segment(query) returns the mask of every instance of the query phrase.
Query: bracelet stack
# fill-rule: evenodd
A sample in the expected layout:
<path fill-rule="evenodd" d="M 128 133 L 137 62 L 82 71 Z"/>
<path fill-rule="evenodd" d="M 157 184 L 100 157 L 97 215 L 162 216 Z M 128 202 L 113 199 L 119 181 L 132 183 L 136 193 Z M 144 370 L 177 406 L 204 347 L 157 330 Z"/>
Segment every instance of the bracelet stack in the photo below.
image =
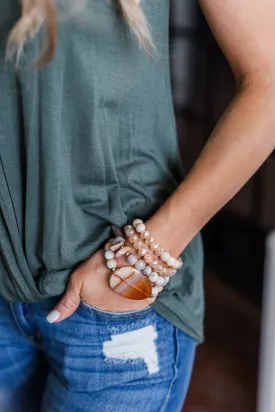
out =
<path fill-rule="evenodd" d="M 175 275 L 176 271 L 181 268 L 183 264 L 181 259 L 173 257 L 156 243 L 154 239 L 146 229 L 145 225 L 141 219 L 135 219 L 132 225 L 125 226 L 124 231 L 127 238 L 137 253 L 131 253 L 131 248 L 125 245 L 126 240 L 123 236 L 118 236 L 114 239 L 110 239 L 105 246 L 105 256 L 108 268 L 113 272 L 110 279 L 110 286 L 116 292 L 127 298 L 138 300 L 150 297 L 155 297 L 159 294 L 157 286 L 166 286 L 171 276 Z M 129 265 L 117 269 L 117 262 L 115 258 L 124 255 Z"/>

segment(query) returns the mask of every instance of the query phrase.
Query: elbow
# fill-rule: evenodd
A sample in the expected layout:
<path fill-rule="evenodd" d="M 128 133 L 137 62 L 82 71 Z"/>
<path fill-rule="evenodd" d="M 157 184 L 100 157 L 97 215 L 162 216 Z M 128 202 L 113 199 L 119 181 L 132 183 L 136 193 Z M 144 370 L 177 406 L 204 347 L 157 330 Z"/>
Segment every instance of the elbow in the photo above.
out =
<path fill-rule="evenodd" d="M 252 70 L 247 70 L 244 72 L 235 75 L 237 86 L 238 91 L 251 90 L 257 91 L 270 96 L 274 96 L 275 100 L 275 65 L 273 65 L 270 68 L 268 64 L 264 67 L 259 68 Z"/>

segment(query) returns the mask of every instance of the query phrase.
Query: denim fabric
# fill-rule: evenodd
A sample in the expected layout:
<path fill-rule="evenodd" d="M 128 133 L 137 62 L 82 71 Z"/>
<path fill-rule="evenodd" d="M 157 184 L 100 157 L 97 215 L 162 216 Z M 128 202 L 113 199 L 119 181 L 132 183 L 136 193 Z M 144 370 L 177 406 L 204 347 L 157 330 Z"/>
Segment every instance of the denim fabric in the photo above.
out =
<path fill-rule="evenodd" d="M 138 311 L 123 313 L 116 313 L 101 311 L 82 302 L 78 310 L 68 319 L 58 324 L 49 324 L 46 320 L 46 316 L 58 300 L 52 298 L 38 303 L 9 303 L 0 299 L 0 410 L 7 412 L 173 412 L 180 411 L 188 388 L 195 354 L 196 342 L 157 314 L 151 307 Z"/>

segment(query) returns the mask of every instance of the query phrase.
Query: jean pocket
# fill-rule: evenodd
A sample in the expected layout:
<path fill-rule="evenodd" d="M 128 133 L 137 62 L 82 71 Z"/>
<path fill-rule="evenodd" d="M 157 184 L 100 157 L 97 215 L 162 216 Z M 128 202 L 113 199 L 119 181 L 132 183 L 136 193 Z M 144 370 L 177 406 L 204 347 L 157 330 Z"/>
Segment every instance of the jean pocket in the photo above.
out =
<path fill-rule="evenodd" d="M 115 312 L 103 310 L 89 304 L 81 300 L 79 309 L 90 313 L 91 314 L 97 315 L 100 317 L 111 318 L 121 320 L 119 319 L 133 318 L 137 318 L 149 315 L 153 310 L 151 306 L 146 307 L 144 308 L 131 311 L 123 312 Z"/>

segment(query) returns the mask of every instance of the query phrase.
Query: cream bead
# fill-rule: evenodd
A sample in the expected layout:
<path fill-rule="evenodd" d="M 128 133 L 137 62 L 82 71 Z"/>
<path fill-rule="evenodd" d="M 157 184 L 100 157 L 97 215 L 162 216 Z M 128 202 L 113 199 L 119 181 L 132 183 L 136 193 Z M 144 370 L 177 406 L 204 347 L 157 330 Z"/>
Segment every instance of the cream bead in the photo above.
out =
<path fill-rule="evenodd" d="M 146 229 L 145 225 L 143 223 L 139 223 L 135 228 L 138 233 L 141 233 L 145 231 Z"/>
<path fill-rule="evenodd" d="M 149 245 L 150 248 L 153 252 L 155 249 L 158 245 L 154 242 L 150 242 Z"/>
<path fill-rule="evenodd" d="M 155 240 L 154 237 L 150 236 L 148 238 L 149 244 L 155 244 Z"/>
<path fill-rule="evenodd" d="M 156 282 L 159 277 L 157 273 L 156 272 L 152 272 L 150 276 L 149 275 L 149 280 L 154 283 L 155 282 Z"/>
<path fill-rule="evenodd" d="M 175 262 L 177 262 L 175 266 L 173 267 L 176 269 L 180 269 L 182 266 L 182 262 L 178 260 Z"/>
<path fill-rule="evenodd" d="M 134 225 L 135 229 L 138 224 L 143 224 L 143 221 L 140 219 L 135 219 L 133 222 L 133 227 Z"/>
<path fill-rule="evenodd" d="M 130 243 L 134 243 L 134 242 L 138 241 L 138 236 L 136 235 L 134 235 L 130 237 L 129 238 Z"/>
<path fill-rule="evenodd" d="M 163 262 L 167 262 L 170 258 L 170 254 L 167 252 L 163 252 L 161 255 L 161 259 Z"/>
<path fill-rule="evenodd" d="M 165 279 L 162 277 L 158 277 L 158 278 L 155 282 L 156 286 L 163 286 L 165 282 Z"/>
<path fill-rule="evenodd" d="M 133 245 L 136 250 L 140 249 L 141 247 L 142 249 L 143 243 L 143 242 L 139 240 L 135 242 L 134 243 Z"/>
<path fill-rule="evenodd" d="M 152 289 L 151 296 L 153 297 L 157 297 L 159 293 L 159 292 L 158 288 L 154 287 Z"/>
<path fill-rule="evenodd" d="M 174 258 L 170 256 L 170 257 L 167 261 L 167 265 L 171 267 L 173 267 L 175 262 L 175 259 Z"/>
<path fill-rule="evenodd" d="M 108 249 L 105 253 L 105 255 L 104 255 L 107 260 L 113 259 L 115 255 L 115 253 L 113 251 L 109 250 Z"/>
<path fill-rule="evenodd" d="M 117 267 L 117 263 L 116 260 L 112 259 L 111 259 L 106 262 L 109 269 L 112 269 Z"/>
<path fill-rule="evenodd" d="M 145 231 L 140 234 L 140 236 L 142 239 L 146 239 L 149 238 L 150 234 L 149 232 L 145 230 Z"/>

